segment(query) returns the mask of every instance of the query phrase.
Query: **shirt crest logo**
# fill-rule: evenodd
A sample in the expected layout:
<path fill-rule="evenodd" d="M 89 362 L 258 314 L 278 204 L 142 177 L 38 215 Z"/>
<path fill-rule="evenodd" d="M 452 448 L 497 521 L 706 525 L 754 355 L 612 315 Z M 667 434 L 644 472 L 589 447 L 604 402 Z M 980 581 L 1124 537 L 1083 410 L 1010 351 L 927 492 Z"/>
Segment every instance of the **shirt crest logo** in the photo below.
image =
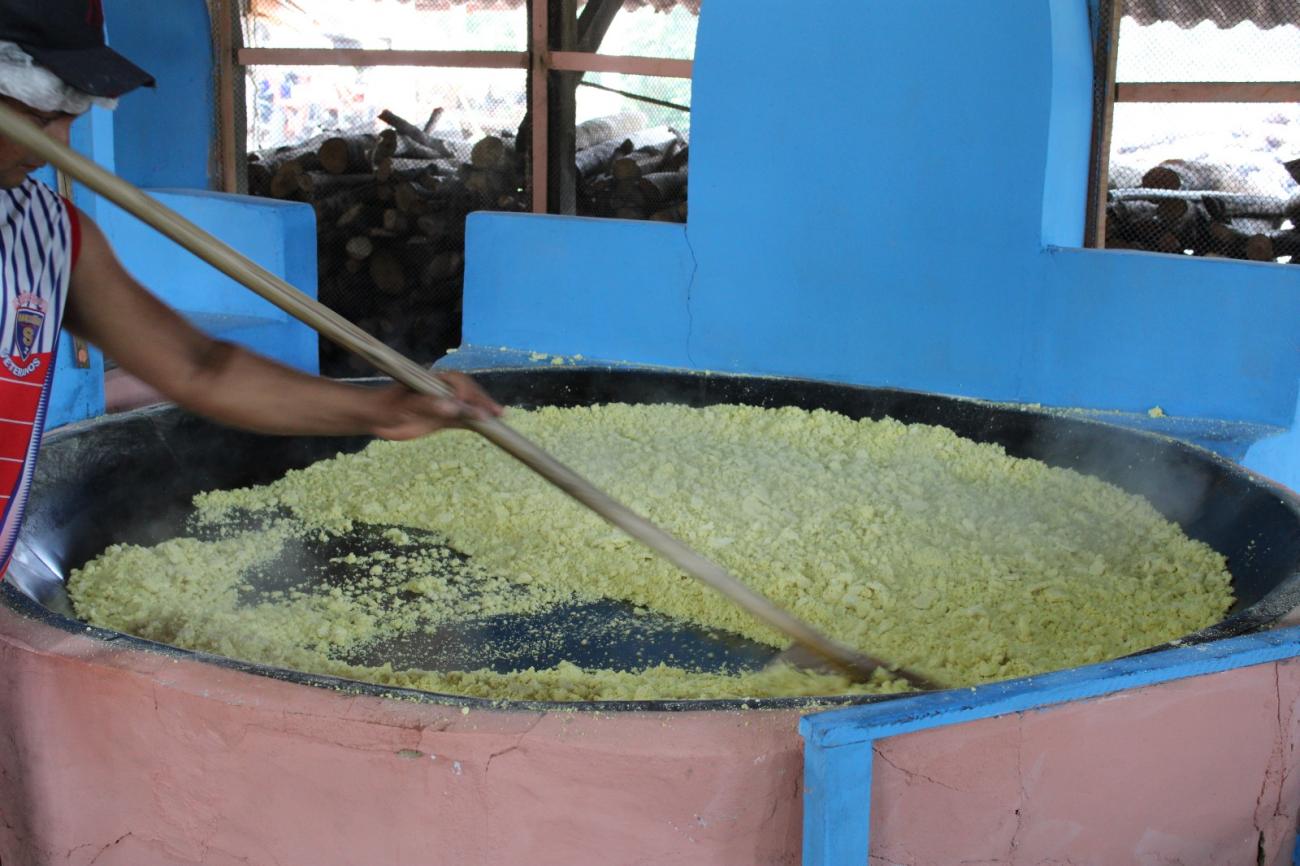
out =
<path fill-rule="evenodd" d="M 27 360 L 37 345 L 46 316 L 47 303 L 42 299 L 33 293 L 22 293 L 15 300 L 16 316 L 12 354 L 17 354 L 23 362 Z"/>

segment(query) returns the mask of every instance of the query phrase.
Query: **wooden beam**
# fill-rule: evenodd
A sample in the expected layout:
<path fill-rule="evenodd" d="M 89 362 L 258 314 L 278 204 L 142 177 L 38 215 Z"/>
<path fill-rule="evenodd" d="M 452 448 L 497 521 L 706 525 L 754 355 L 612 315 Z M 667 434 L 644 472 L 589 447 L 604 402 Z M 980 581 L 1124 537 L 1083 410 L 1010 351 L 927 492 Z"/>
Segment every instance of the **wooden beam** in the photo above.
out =
<path fill-rule="evenodd" d="M 238 51 L 238 64 L 245 66 L 275 65 L 284 66 L 400 66 L 507 69 L 526 69 L 530 66 L 528 52 L 478 51 L 372 50 L 368 49 L 303 49 L 243 48 Z"/>
<path fill-rule="evenodd" d="M 1150 83 L 1119 83 L 1115 89 L 1115 100 L 1121 102 L 1171 103 L 1275 103 L 1300 102 L 1300 82 L 1154 82 Z"/>
<path fill-rule="evenodd" d="M 1094 116 L 1091 160 L 1085 226 L 1085 245 L 1103 249 L 1105 244 L 1107 193 L 1113 122 L 1113 112 L 1116 90 L 1115 84 L 1119 34 L 1124 4 L 1123 0 L 1100 0 L 1100 18 L 1094 50 Z"/>
<path fill-rule="evenodd" d="M 555 70 L 578 72 L 602 72 L 688 79 L 692 77 L 693 61 L 689 60 L 632 56 L 605 55 L 571 51 L 554 51 L 551 56 L 551 65 Z"/>
<path fill-rule="evenodd" d="M 529 94 L 531 131 L 530 162 L 532 209 L 534 213 L 547 213 L 549 205 L 548 195 L 549 143 L 549 13 L 547 0 L 531 0 L 530 6 L 529 71 Z"/>
<path fill-rule="evenodd" d="M 238 193 L 240 185 L 240 137 L 236 128 L 237 118 L 235 99 L 236 86 L 235 51 L 235 29 L 237 25 L 236 13 L 229 0 L 215 0 L 212 7 L 217 51 L 218 131 L 218 156 L 220 187 L 225 193 Z"/>
<path fill-rule="evenodd" d="M 576 118 L 576 89 L 582 73 L 558 72 L 551 77 L 549 95 L 548 184 L 551 213 L 571 215 L 576 214 L 576 196 L 577 190 L 575 140 Z M 578 36 L 577 0 L 550 0 L 550 56 L 576 48 Z"/>
<path fill-rule="evenodd" d="M 623 0 L 589 0 L 578 19 L 578 28 L 576 50 L 583 52 L 597 52 L 616 15 L 623 8 Z"/>

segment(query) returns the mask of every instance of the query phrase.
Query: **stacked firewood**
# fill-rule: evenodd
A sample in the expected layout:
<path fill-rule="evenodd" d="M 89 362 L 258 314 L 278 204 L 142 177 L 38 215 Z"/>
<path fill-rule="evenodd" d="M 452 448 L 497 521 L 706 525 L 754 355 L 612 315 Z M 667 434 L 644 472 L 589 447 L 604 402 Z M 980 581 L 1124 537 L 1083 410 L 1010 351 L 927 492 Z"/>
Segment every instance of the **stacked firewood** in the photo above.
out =
<path fill-rule="evenodd" d="M 475 143 L 436 136 L 387 111 L 379 116 L 391 127 L 380 133 L 324 137 L 293 147 L 251 156 L 248 167 L 249 193 L 310 203 L 317 213 L 319 300 L 400 351 L 424 363 L 434 360 L 459 342 L 465 216 L 473 210 L 526 210 L 521 168 L 511 137 L 488 136 Z M 332 375 L 370 374 L 368 365 L 322 343 L 322 371 Z"/>
<path fill-rule="evenodd" d="M 1300 264 L 1300 194 L 1280 189 L 1274 192 L 1234 192 L 1234 173 L 1228 167 L 1211 163 L 1182 160 L 1167 160 L 1141 174 L 1130 169 L 1112 167 L 1104 244 L 1111 249 L 1133 249 L 1202 256 L 1271 261 L 1287 259 Z M 1285 165 L 1300 183 L 1300 159 Z"/>
<path fill-rule="evenodd" d="M 578 186 L 578 213 L 587 216 L 686 222 L 689 147 L 683 136 L 668 126 L 637 129 L 629 134 L 623 129 L 608 135 L 600 125 L 605 119 L 579 124 L 576 157 L 576 175 Z"/>
<path fill-rule="evenodd" d="M 318 236 L 318 296 L 327 306 L 417 361 L 431 362 L 459 343 L 466 215 L 475 210 L 527 211 L 523 163 L 511 135 L 488 136 L 476 142 L 438 136 L 432 131 L 437 113 L 422 129 L 387 111 L 378 116 L 390 127 L 381 133 L 328 136 L 248 157 L 248 187 L 251 194 L 309 203 L 316 211 Z M 685 222 L 688 147 L 682 136 L 667 127 L 646 128 L 645 116 L 633 112 L 586 121 L 576 127 L 576 173 L 578 214 Z M 367 364 L 322 342 L 322 371 L 330 375 L 365 375 L 373 372 Z"/>

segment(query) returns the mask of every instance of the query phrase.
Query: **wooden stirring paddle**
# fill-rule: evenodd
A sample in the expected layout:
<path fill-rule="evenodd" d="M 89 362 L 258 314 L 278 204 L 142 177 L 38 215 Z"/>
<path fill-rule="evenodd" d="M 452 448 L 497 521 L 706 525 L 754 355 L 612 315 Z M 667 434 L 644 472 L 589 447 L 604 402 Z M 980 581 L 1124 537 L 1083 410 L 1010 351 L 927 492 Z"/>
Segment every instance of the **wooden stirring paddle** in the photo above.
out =
<path fill-rule="evenodd" d="M 82 184 L 130 213 L 284 311 L 417 393 L 453 399 L 452 391 L 430 371 L 397 352 L 135 187 L 46 135 L 23 116 L 0 103 L 0 134 L 45 160 Z M 847 674 L 853 681 L 865 681 L 882 668 L 918 688 L 931 689 L 942 687 L 919 675 L 856 651 L 833 640 L 776 605 L 656 525 L 627 508 L 498 419 L 465 416 L 463 425 L 479 434 L 591 510 L 685 572 L 715 590 L 759 620 L 792 638 L 802 652 L 785 651 L 776 659 L 800 667 L 810 658 Z"/>

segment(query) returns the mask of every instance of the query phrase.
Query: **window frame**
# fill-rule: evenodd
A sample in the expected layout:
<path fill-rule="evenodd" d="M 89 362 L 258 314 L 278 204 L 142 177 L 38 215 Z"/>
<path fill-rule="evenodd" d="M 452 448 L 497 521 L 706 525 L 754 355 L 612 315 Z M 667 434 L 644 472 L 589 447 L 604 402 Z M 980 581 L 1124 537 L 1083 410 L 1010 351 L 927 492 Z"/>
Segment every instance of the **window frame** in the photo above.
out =
<path fill-rule="evenodd" d="M 401 66 L 447 68 L 516 69 L 527 71 L 531 130 L 529 175 L 532 209 L 536 214 L 572 212 L 551 194 L 552 179 L 572 174 L 572 166 L 556 164 L 556 115 L 572 117 L 571 99 L 561 99 L 558 108 L 551 98 L 552 75 L 598 72 L 684 79 L 691 79 L 694 61 L 676 58 L 600 54 L 597 47 L 613 18 L 622 7 L 623 0 L 591 0 L 580 22 L 575 0 L 526 0 L 529 19 L 528 44 L 524 51 L 458 51 L 410 50 L 251 48 L 240 45 L 241 23 L 236 0 L 212 0 L 217 44 L 218 107 L 220 138 L 218 145 L 222 191 L 237 193 L 243 136 L 237 127 L 236 84 L 245 67 L 256 65 L 311 66 Z"/>
<path fill-rule="evenodd" d="M 1186 103 L 1259 103 L 1300 102 L 1300 81 L 1242 82 L 1214 81 L 1180 82 L 1117 82 L 1116 77 L 1120 28 L 1126 0 L 1100 0 L 1097 7 L 1098 19 L 1094 55 L 1094 85 L 1096 110 L 1094 120 L 1093 151 L 1084 246 L 1105 249 L 1106 208 L 1108 200 L 1109 163 L 1114 106 L 1117 102 L 1159 104 Z"/>

